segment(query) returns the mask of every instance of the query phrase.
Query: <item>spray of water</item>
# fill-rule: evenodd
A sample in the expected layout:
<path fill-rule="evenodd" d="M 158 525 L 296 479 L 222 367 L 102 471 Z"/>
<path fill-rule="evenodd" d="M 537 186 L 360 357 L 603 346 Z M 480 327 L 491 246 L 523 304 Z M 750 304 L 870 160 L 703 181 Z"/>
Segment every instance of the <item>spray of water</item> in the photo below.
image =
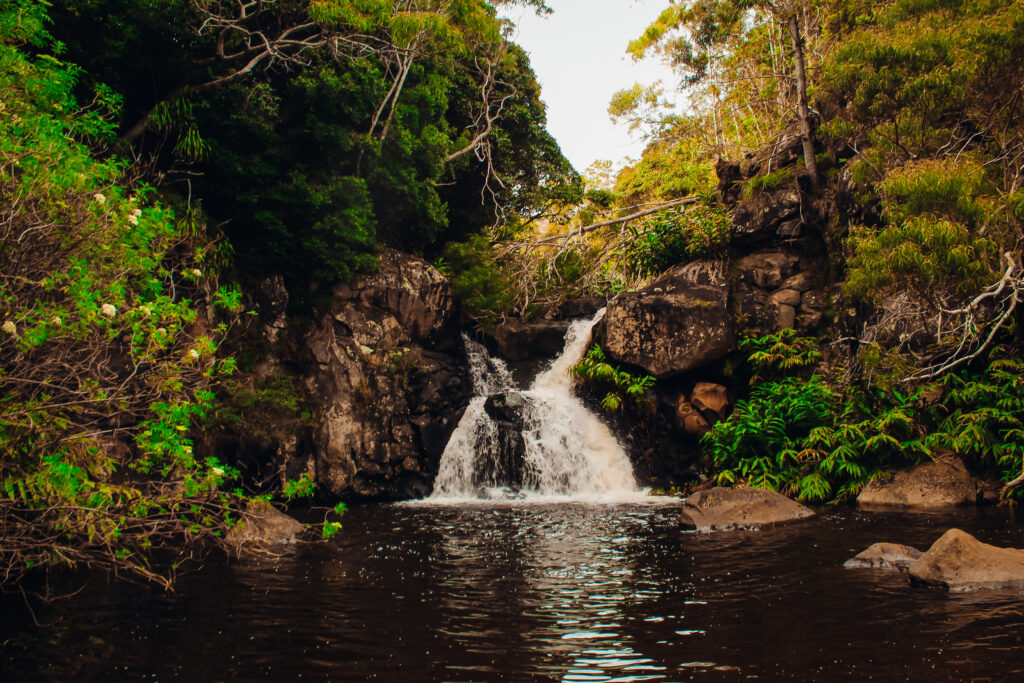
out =
<path fill-rule="evenodd" d="M 581 357 L 589 341 L 592 329 L 603 316 L 603 308 L 592 319 L 576 321 L 568 328 L 564 350 L 526 391 L 517 391 L 509 371 L 502 361 L 490 357 L 482 346 L 468 339 L 466 343 L 475 394 L 443 453 L 431 501 L 515 499 L 537 501 L 560 500 L 632 500 L 640 496 L 628 457 L 608 427 L 575 396 L 569 370 Z M 508 471 L 508 438 L 503 439 L 499 426 L 484 408 L 488 398 L 500 394 L 516 406 L 521 419 L 522 456 L 513 483 L 480 473 Z"/>

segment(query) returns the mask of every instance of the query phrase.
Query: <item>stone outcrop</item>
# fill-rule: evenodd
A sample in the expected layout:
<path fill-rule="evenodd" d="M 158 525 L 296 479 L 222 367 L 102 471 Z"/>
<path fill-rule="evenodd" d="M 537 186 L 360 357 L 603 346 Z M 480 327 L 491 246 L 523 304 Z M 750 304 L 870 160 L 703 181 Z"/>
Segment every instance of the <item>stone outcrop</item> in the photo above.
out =
<path fill-rule="evenodd" d="M 731 268 L 734 285 L 733 293 L 735 313 L 748 333 L 758 337 L 781 329 L 792 328 L 807 331 L 814 329 L 821 322 L 824 303 L 820 269 L 814 261 L 799 256 L 789 250 L 776 248 L 754 252 L 735 260 Z"/>
<path fill-rule="evenodd" d="M 451 289 L 444 277 L 425 261 L 387 249 L 380 256 L 380 270 L 334 288 L 334 303 L 306 340 L 317 366 L 305 380 L 307 394 L 316 398 L 314 456 L 310 465 L 318 484 L 331 495 L 349 499 L 396 499 L 428 495 L 444 448 L 472 389 L 454 319 L 455 311 Z"/>
<path fill-rule="evenodd" d="M 976 502 L 977 492 L 973 479 L 961 460 L 954 458 L 948 458 L 920 464 L 893 474 L 877 478 L 866 485 L 858 497 L 858 504 L 862 506 L 892 506 L 930 508 L 970 504 Z"/>
<path fill-rule="evenodd" d="M 942 588 L 955 592 L 983 589 L 1024 589 L 1024 549 L 1002 548 L 983 543 L 960 529 L 951 529 L 941 536 L 910 568 L 909 572 L 912 583 Z"/>
<path fill-rule="evenodd" d="M 700 261 L 671 269 L 640 291 L 621 293 L 610 302 L 605 317 L 605 352 L 612 361 L 636 366 L 659 378 L 670 377 L 724 358 L 736 348 L 736 338 L 733 319 L 728 309 L 728 286 L 726 262 L 714 261 Z"/>
<path fill-rule="evenodd" d="M 843 567 L 850 568 L 876 568 L 900 570 L 906 570 L 922 556 L 922 552 L 910 546 L 883 542 L 873 544 L 868 548 L 845 562 Z"/>
<path fill-rule="evenodd" d="M 752 529 L 810 517 L 815 514 L 812 510 L 780 494 L 760 489 L 717 487 L 695 493 L 686 498 L 681 515 L 683 523 L 700 531 L 710 531 L 734 529 Z"/>

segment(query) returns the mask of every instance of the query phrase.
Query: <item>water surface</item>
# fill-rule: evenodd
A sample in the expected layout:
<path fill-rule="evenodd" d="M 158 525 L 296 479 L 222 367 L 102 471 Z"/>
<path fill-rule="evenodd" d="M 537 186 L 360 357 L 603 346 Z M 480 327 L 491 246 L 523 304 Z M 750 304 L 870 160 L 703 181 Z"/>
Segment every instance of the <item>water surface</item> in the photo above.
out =
<path fill-rule="evenodd" d="M 36 628 L 17 599 L 2 599 L 0 677 L 4 680 L 118 680 L 649 681 L 779 679 L 812 680 L 1020 680 L 1024 675 L 1024 601 L 1014 591 L 960 594 L 910 587 L 904 575 L 876 570 L 844 570 L 841 563 L 874 541 L 887 540 L 927 548 L 947 527 L 958 526 L 993 544 L 1022 546 L 1022 525 L 1003 510 L 967 510 L 938 514 L 901 515 L 826 509 L 815 519 L 763 531 L 702 534 L 681 530 L 675 505 L 535 505 L 365 506 L 348 513 L 342 534 L 333 542 L 298 548 L 276 561 L 213 564 L 180 580 L 174 594 L 95 579 L 75 598 L 37 609 L 36 618 L 47 627 Z"/>

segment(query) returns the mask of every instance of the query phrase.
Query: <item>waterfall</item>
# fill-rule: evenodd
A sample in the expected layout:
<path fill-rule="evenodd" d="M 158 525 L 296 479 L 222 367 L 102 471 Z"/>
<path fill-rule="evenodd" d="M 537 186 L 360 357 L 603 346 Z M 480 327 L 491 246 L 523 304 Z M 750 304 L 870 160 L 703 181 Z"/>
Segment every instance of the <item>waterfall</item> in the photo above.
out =
<path fill-rule="evenodd" d="M 588 344 L 592 329 L 604 315 L 604 308 L 591 319 L 574 321 L 568 329 L 563 352 L 524 390 L 518 390 L 503 360 L 491 358 L 481 344 L 465 339 L 475 394 L 443 453 L 431 500 L 470 499 L 610 499 L 635 497 L 639 493 L 629 459 L 609 428 L 575 396 L 569 369 L 579 361 Z"/>

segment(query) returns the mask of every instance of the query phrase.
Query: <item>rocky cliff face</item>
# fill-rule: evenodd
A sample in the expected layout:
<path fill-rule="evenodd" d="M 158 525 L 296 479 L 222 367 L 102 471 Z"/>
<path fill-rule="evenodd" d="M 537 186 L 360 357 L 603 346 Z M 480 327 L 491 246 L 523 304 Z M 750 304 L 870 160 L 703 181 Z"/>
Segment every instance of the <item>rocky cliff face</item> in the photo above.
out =
<path fill-rule="evenodd" d="M 699 454 L 697 439 L 716 422 L 727 417 L 740 383 L 731 374 L 731 360 L 739 358 L 738 340 L 747 337 L 760 337 L 789 327 L 811 334 L 823 323 L 828 296 L 828 264 L 824 230 L 831 209 L 819 199 L 812 203 L 802 174 L 800 137 L 794 134 L 737 162 L 718 162 L 719 200 L 731 209 L 732 226 L 726 258 L 698 261 L 675 267 L 639 291 L 622 293 L 610 301 L 599 338 L 610 361 L 632 372 L 652 375 L 659 379 L 646 413 L 616 420 L 619 433 L 630 442 L 639 469 L 649 473 L 651 483 L 672 484 L 691 473 Z M 714 409 L 705 405 L 707 396 L 714 396 Z M 762 179 L 774 173 L 774 187 Z"/>
<path fill-rule="evenodd" d="M 317 482 L 328 492 L 341 498 L 416 498 L 429 493 L 444 448 L 472 389 L 457 328 L 453 326 L 455 309 L 451 290 L 446 280 L 427 262 L 391 250 L 382 253 L 380 272 L 334 288 L 334 304 L 306 338 L 317 365 L 304 382 L 316 405 L 313 468 Z"/>
<path fill-rule="evenodd" d="M 240 466 L 250 479 L 294 479 L 309 472 L 322 494 L 347 500 L 388 500 L 421 497 L 430 493 L 444 447 L 473 389 L 456 320 L 452 292 L 445 278 L 426 262 L 390 249 L 381 253 L 379 271 L 334 288 L 332 304 L 314 320 L 284 322 L 287 294 L 277 282 L 266 282 L 256 299 L 260 312 L 263 358 L 248 379 L 254 387 L 292 385 L 309 412 L 301 419 L 270 408 L 246 415 L 241 425 L 210 437 L 215 452 Z"/>

